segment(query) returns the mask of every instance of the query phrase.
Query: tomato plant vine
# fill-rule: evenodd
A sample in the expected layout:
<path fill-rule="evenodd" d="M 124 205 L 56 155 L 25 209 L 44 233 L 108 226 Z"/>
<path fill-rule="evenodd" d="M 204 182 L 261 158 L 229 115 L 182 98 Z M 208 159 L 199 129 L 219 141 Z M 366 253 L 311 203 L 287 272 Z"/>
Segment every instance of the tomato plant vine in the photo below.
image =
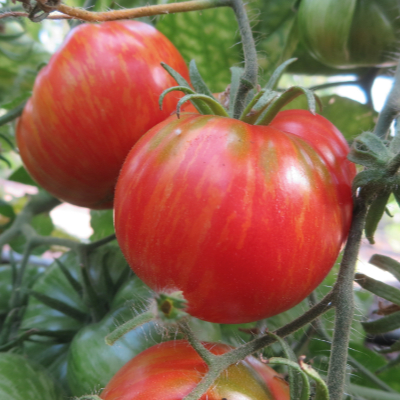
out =
<path fill-rule="evenodd" d="M 9 219 L 0 234 L 0 248 L 8 244 L 15 246 L 15 239 L 24 241 L 22 260 L 19 266 L 13 259 L 11 263 L 14 276 L 12 281 L 13 291 L 9 300 L 9 310 L 2 321 L 0 339 L 0 352 L 15 349 L 23 350 L 25 343 L 37 341 L 41 345 L 62 345 L 71 340 L 82 327 L 72 329 L 48 330 L 38 328 L 23 321 L 23 312 L 28 300 L 33 298 L 54 310 L 70 317 L 80 324 L 100 323 L 108 312 L 114 312 L 124 319 L 129 319 L 126 306 L 114 306 L 114 298 L 126 296 L 126 292 L 119 295 L 119 290 L 123 291 L 122 281 L 125 275 L 112 279 L 104 266 L 100 275 L 103 283 L 98 285 L 98 277 L 90 265 L 90 257 L 100 248 L 117 238 L 123 252 L 135 273 L 157 292 L 149 303 L 139 305 L 143 312 L 118 327 L 106 337 L 107 343 L 112 344 L 126 335 L 133 329 L 156 321 L 168 331 L 173 330 L 184 336 L 204 363 L 205 370 L 189 393 L 182 396 L 182 400 L 198 400 L 207 393 L 219 379 L 225 379 L 224 371 L 233 366 L 238 365 L 249 356 L 253 354 L 261 354 L 260 359 L 264 359 L 262 354 L 272 348 L 273 344 L 281 344 L 283 357 L 269 357 L 269 362 L 282 366 L 288 373 L 291 399 L 310 397 L 310 379 L 318 399 L 342 400 L 349 374 L 346 369 L 348 362 L 380 388 L 378 394 L 372 393 L 370 398 L 362 389 L 350 385 L 350 390 L 364 398 L 397 399 L 398 395 L 390 386 L 350 356 L 349 351 L 351 327 L 354 317 L 354 280 L 356 263 L 364 230 L 369 241 L 373 244 L 375 232 L 391 195 L 400 204 L 399 178 L 400 158 L 400 145 L 397 126 L 394 130 L 395 134 L 391 135 L 390 127 L 399 115 L 400 79 L 400 68 L 395 72 L 394 85 L 372 133 L 366 132 L 354 139 L 348 159 L 364 168 L 355 176 L 355 167 L 346 160 L 347 146 L 339 131 L 331 125 L 326 129 L 324 138 L 312 136 L 310 127 L 318 120 L 318 130 L 325 124 L 316 114 L 317 109 L 321 110 L 322 102 L 315 95 L 313 90 L 329 88 L 337 83 L 326 83 L 311 89 L 294 86 L 284 92 L 276 87 L 286 67 L 290 69 L 294 59 L 287 60 L 276 69 L 269 71 L 269 81 L 262 89 L 258 84 L 259 72 L 257 48 L 244 3 L 240 0 L 198 0 L 150 5 L 129 9 L 105 11 L 90 11 L 51 0 L 38 2 L 22 1 L 25 12 L 18 10 L 9 10 L 0 14 L 0 19 L 16 17 L 27 17 L 34 22 L 39 22 L 45 19 L 72 19 L 76 21 L 99 22 L 174 14 L 215 9 L 220 10 L 223 6 L 231 9 L 237 21 L 241 39 L 244 63 L 243 68 L 233 67 L 231 84 L 222 97 L 229 98 L 229 104 L 218 101 L 220 95 L 213 95 L 200 74 L 194 61 L 189 64 L 190 75 L 185 73 L 186 66 L 179 72 L 174 71 L 167 60 L 157 60 L 152 72 L 156 80 L 160 80 L 160 74 L 166 72 L 159 67 L 161 61 L 164 69 L 177 81 L 178 86 L 169 89 L 165 87 L 159 103 L 164 106 L 164 97 L 180 91 L 180 99 L 177 103 L 176 113 L 150 130 L 153 125 L 161 121 L 172 111 L 168 108 L 166 114 L 151 126 L 147 126 L 139 136 L 150 129 L 138 142 L 128 156 L 119 177 L 115 197 L 115 215 L 116 235 L 107 236 L 102 239 L 88 243 L 38 233 L 32 226 L 32 220 L 39 215 L 48 213 L 61 202 L 40 189 L 39 194 L 29 199 L 17 216 L 10 205 L 1 203 L 0 207 L 4 207 L 0 213 Z M 301 154 L 306 164 L 312 164 L 313 170 L 296 166 L 308 180 L 306 186 L 317 186 L 320 191 L 314 190 L 307 198 L 308 202 L 314 201 L 312 211 L 320 216 L 310 213 L 307 217 L 307 221 L 314 221 L 311 227 L 302 224 L 304 215 L 295 214 L 293 226 L 299 226 L 296 238 L 303 242 L 303 235 L 321 250 L 313 260 L 312 255 L 315 251 L 306 253 L 307 245 L 292 243 L 286 253 L 291 255 L 298 254 L 296 262 L 289 266 L 293 273 L 299 263 L 303 269 L 296 278 L 296 282 L 303 278 L 309 280 L 317 274 L 317 268 L 313 272 L 312 268 L 321 267 L 324 271 L 294 300 L 287 300 L 284 293 L 277 289 L 278 297 L 271 301 L 278 306 L 271 311 L 250 310 L 252 304 L 257 305 L 257 296 L 253 296 L 252 289 L 257 287 L 257 281 L 263 282 L 260 273 L 244 293 L 230 293 L 221 291 L 221 297 L 216 296 L 208 304 L 205 298 L 212 290 L 212 284 L 200 288 L 205 297 L 198 309 L 194 305 L 196 297 L 189 297 L 197 277 L 188 280 L 188 276 L 180 272 L 184 269 L 180 264 L 184 258 L 186 265 L 195 265 L 195 271 L 201 271 L 204 260 L 214 273 L 214 280 L 217 281 L 217 268 L 225 263 L 229 266 L 224 271 L 223 280 L 219 287 L 229 286 L 231 281 L 239 276 L 239 271 L 235 266 L 235 257 L 224 260 L 215 249 L 223 243 L 228 246 L 236 235 L 227 228 L 238 212 L 238 208 L 228 209 L 231 213 L 229 217 L 224 216 L 225 220 L 224 230 L 209 239 L 211 245 L 203 247 L 197 245 L 206 240 L 194 230 L 199 215 L 212 226 L 212 218 L 200 213 L 212 204 L 205 204 L 203 198 L 200 199 L 204 206 L 191 215 L 189 209 L 197 202 L 194 195 L 205 182 L 213 189 L 206 193 L 210 198 L 218 194 L 221 186 L 216 177 L 222 175 L 227 170 L 232 157 L 238 155 L 234 151 L 230 155 L 232 138 L 243 138 L 239 142 L 246 143 L 249 147 L 264 140 L 269 135 L 270 142 L 265 148 L 260 145 L 260 156 L 257 152 L 258 148 L 252 152 L 246 165 L 240 163 L 240 157 L 236 158 L 232 171 L 239 170 L 238 176 L 256 159 L 256 163 L 249 169 L 256 177 L 256 171 L 261 168 L 263 158 L 272 159 L 273 153 L 267 153 L 267 147 L 279 153 L 279 146 L 286 147 L 285 153 L 276 158 L 280 161 L 289 157 L 290 151 L 286 148 L 296 146 L 296 154 Z M 34 286 L 29 287 L 23 282 L 33 251 L 42 245 L 48 247 L 55 245 L 70 249 L 76 254 L 79 265 L 78 279 L 59 261 L 63 275 L 78 295 L 77 304 L 82 301 L 82 309 L 63 300 L 37 291 Z M 235 323 L 242 324 L 269 317 L 293 307 L 309 295 L 310 297 L 310 308 L 271 332 L 267 330 L 262 321 L 255 327 L 250 328 L 251 338 L 223 351 L 214 352 L 213 346 L 205 343 L 216 332 L 221 330 L 219 323 Z M 331 341 L 331 345 L 328 370 L 324 379 L 301 358 L 297 359 L 294 351 L 283 339 L 309 325 L 308 335 L 317 334 L 325 340 Z M 363 326 L 367 332 L 386 333 L 385 323 L 396 329 L 400 327 L 400 320 L 397 301 L 398 290 L 390 290 L 386 295 L 385 286 L 374 285 L 368 277 L 356 275 L 361 285 L 373 293 L 393 302 L 395 311 L 383 316 L 382 321 L 372 324 L 366 321 Z M 302 0 L 294 3 L 285 18 L 297 9 L 300 3 L 299 21 L 293 23 L 286 33 L 287 40 L 281 51 L 285 54 L 294 54 L 297 44 L 295 34 L 310 16 L 303 8 L 315 6 L 315 1 Z M 343 251 L 337 278 L 331 290 L 317 302 L 315 292 L 309 294 L 323 279 L 334 262 L 347 236 L 347 241 Z M 244 266 L 264 246 L 267 242 L 257 242 L 260 236 L 267 236 L 266 231 L 256 230 L 253 239 L 247 245 L 248 260 L 240 251 L 245 239 L 245 232 L 229 251 L 233 254 L 235 245 L 236 257 Z M 342 65 L 342 60 L 326 60 L 325 49 L 318 49 L 315 34 L 311 34 L 311 23 L 307 20 L 310 25 L 310 32 L 303 27 L 303 43 L 308 47 L 309 55 L 331 67 L 340 61 L 340 68 L 352 68 L 358 65 Z M 24 109 L 30 109 L 32 100 L 27 101 L 26 97 L 17 99 L 15 104 L 5 106 L 4 111 L 0 117 L 0 126 L 13 123 L 20 116 Z M 379 72 L 376 63 L 365 74 L 355 81 L 345 81 L 340 84 L 350 84 L 356 82 L 367 92 L 368 103 L 371 103 L 370 94 L 372 83 Z M 308 112 L 280 111 L 299 96 L 306 97 Z M 280 266 L 283 251 L 272 262 L 269 270 L 270 278 L 280 280 L 288 286 L 289 274 L 286 269 L 286 282 L 279 274 L 272 278 L 274 266 L 287 268 L 289 257 Z M 321 317 L 330 310 L 335 312 L 332 340 L 322 326 Z M 199 323 L 189 317 L 187 312 L 200 319 L 218 324 L 218 327 L 206 326 L 210 334 L 203 338 L 200 331 L 195 326 Z M 350 17 L 345 21 L 356 24 L 356 28 L 345 25 L 344 30 L 355 33 L 346 44 L 354 51 L 354 41 L 360 25 L 356 14 L 356 19 L 350 21 Z M 238 194 L 234 203 L 249 204 L 247 192 L 250 180 L 241 189 L 239 180 L 232 179 L 233 185 L 245 194 L 243 200 Z M 395 277 L 399 267 L 394 260 L 381 259 L 376 263 L 384 270 L 394 271 Z M 183 159 L 190 159 L 189 167 L 181 176 L 175 171 L 182 167 L 174 165 L 177 153 Z M 213 141 L 213 147 L 201 158 L 202 147 L 198 143 L 195 153 L 191 153 L 193 142 L 206 143 L 208 139 Z M 31 174 L 39 181 L 47 167 L 53 173 L 51 165 L 40 166 L 41 156 L 31 162 L 34 167 L 39 165 L 39 172 Z M 278 243 L 274 236 L 286 237 L 285 241 L 289 244 L 289 231 L 277 231 L 277 221 L 274 225 L 275 230 L 268 239 L 272 243 Z M 33 123 L 27 124 L 32 138 L 47 123 L 48 115 L 44 114 L 44 118 L 35 128 Z M 391 44 L 395 39 L 391 23 L 382 17 L 380 22 L 385 23 L 386 35 Z M 307 120 L 308 133 L 301 133 L 290 124 L 300 123 L 296 118 Z M 60 128 L 58 127 L 47 139 L 37 142 L 41 151 L 52 142 Z M 295 198 L 299 189 L 293 186 L 285 195 L 290 201 L 294 210 Z M 212 166 L 215 175 L 209 181 L 200 174 L 207 170 L 206 166 Z M 69 186 L 70 181 L 64 183 L 57 177 L 55 185 L 61 186 L 67 193 L 72 190 Z M 304 348 L 307 338 L 307 334 L 292 347 L 300 351 Z M 318 241 L 324 234 L 336 237 L 330 241 L 328 248 L 322 248 L 325 244 L 324 240 Z M 243 304 L 247 306 L 247 316 L 242 317 L 239 312 L 229 310 L 229 306 L 240 310 Z M 232 131 L 219 143 L 223 130 L 230 122 Z M 214 158 L 206 158 L 215 151 L 215 158 L 223 163 L 224 170 L 213 164 Z M 185 180 L 196 164 L 198 156 L 201 160 L 202 166 L 195 170 L 189 180 Z M 268 302 L 260 287 L 258 295 L 264 307 Z M 185 182 L 186 193 L 181 187 L 181 195 L 171 176 L 181 184 Z M 290 181 L 279 182 L 273 190 L 274 194 Z M 262 211 L 271 203 L 265 202 L 258 212 L 259 223 L 262 219 Z M 27 139 L 22 137 L 18 142 L 22 154 Z M 241 278 L 241 285 L 247 285 L 249 270 Z M 386 368 L 400 363 L 400 356 L 387 364 Z M 101 85 L 111 81 L 116 77 L 113 69 L 110 75 Z M 169 196 L 174 200 L 166 208 L 162 208 L 165 200 Z M 329 5 L 325 6 L 323 13 L 324 20 L 329 17 Z M 280 283 L 276 282 L 268 290 L 268 295 L 278 288 Z M 184 217 L 180 216 L 178 211 L 168 220 L 170 213 L 176 206 Z M 112 204 L 113 185 L 107 198 L 108 204 Z M 103 396 L 87 395 L 81 399 L 99 399 Z M 113 169 L 119 171 L 126 153 Z M 8 136 L 1 130 L 0 137 L 8 144 Z M 88 205 L 96 209 L 98 203 L 82 203 L 76 202 L 80 205 Z M 329 192 L 329 196 L 321 200 L 322 206 L 315 200 Z M 280 201 L 281 208 L 274 206 L 278 213 L 284 210 L 282 197 Z M 70 150 L 72 158 L 68 163 L 72 172 L 73 157 L 77 155 Z M 282 145 L 283 137 L 289 137 L 290 145 Z M 96 184 L 102 180 L 102 173 L 92 180 Z M 199 175 L 201 178 L 196 186 L 190 187 L 189 182 L 195 182 Z M 247 150 L 235 148 L 242 158 Z M 64 146 L 69 135 L 68 133 L 60 143 L 60 148 Z M 290 291 L 294 298 L 298 287 L 294 285 Z M 397 343 L 386 352 L 392 352 L 399 349 Z M 223 191 L 231 196 L 231 188 L 227 186 Z M 250 186 L 258 188 L 256 183 L 262 178 L 257 178 Z M 36 118 L 38 111 L 32 110 L 32 120 Z M 149 67 L 154 55 L 152 53 L 146 65 Z M 307 254 L 307 260 L 300 262 L 302 254 Z M 79 118 L 72 126 L 74 130 L 80 123 Z M 111 139 L 105 145 L 105 150 L 109 151 Z M 224 304 L 223 297 L 231 299 L 229 304 Z M 64 194 L 57 191 L 55 195 L 63 199 Z M 108 296 L 106 301 L 100 301 L 105 292 Z M 167 237 L 171 233 L 175 234 L 175 241 Z M 196 238 L 193 243 L 187 240 L 187 236 Z M 273 258 L 271 249 L 269 256 L 263 259 L 264 265 L 268 257 Z M 86 111 L 84 108 L 80 119 L 84 120 Z M 335 52 L 339 51 L 340 46 L 335 42 Z M 189 100 L 192 104 L 192 109 L 186 109 Z M 257 132 L 263 132 L 264 138 L 260 139 Z M 52 193 L 51 186 L 41 183 Z M 357 2 L 353 0 L 352 16 Z M 268 163 L 267 173 L 272 169 L 272 164 Z M 152 197 L 155 193 L 162 193 L 159 198 Z M 114 389 L 106 389 L 103 393 L 111 393 Z M 85 28 L 80 27 L 74 32 L 82 32 Z M 78 147 L 84 149 L 86 144 L 82 142 Z M 160 187 L 156 178 L 162 176 Z M 289 218 L 285 223 L 287 230 L 290 224 Z M 185 228 L 181 231 L 176 227 L 180 224 Z M 297 254 L 295 250 L 296 246 L 302 249 Z M 185 135 L 192 135 L 186 143 Z M 127 151 L 134 144 L 125 145 Z M 168 276 L 172 269 L 176 276 Z M 240 303 L 241 296 L 248 302 Z M 326 31 L 327 38 L 334 33 Z M 350 182 L 354 177 L 353 185 L 350 191 Z M 183 148 L 189 149 L 187 154 L 182 151 Z M 306 209 L 308 203 L 298 208 Z M 124 114 L 127 119 L 129 106 Z M 1 162 L 8 159 L 1 155 Z M 258 266 L 254 263 L 250 266 L 254 269 Z M 276 143 L 270 138 L 277 136 Z M 112 183 L 115 184 L 116 177 L 112 177 Z M 121 85 L 123 90 L 127 90 L 126 85 Z M 108 96 L 113 91 L 110 85 Z M 19 124 L 26 118 L 22 115 Z M 124 24 L 123 29 L 127 28 L 130 24 Z M 336 35 L 339 41 L 345 39 Z M 214 267 L 213 258 L 218 261 Z M 50 365 L 56 361 L 53 356 Z M 221 207 L 213 207 L 213 212 Z M 227 271 L 233 271 L 229 277 Z M 165 345 L 156 345 L 163 349 Z M 75 115 L 78 110 L 71 110 Z M 371 15 L 363 9 L 367 16 Z M 279 179 L 284 175 L 281 171 Z M 96 74 L 92 71 L 91 78 Z M 77 40 L 83 37 L 81 33 Z M 143 118 L 144 111 L 139 116 Z M 341 6 L 346 7 L 344 1 Z M 132 79 L 132 72 L 128 80 Z M 96 151 L 96 158 L 100 154 Z M 269 193 L 269 200 L 273 195 Z M 201 297 L 197 292 L 197 299 Z M 154 72 L 157 67 L 159 72 Z"/>

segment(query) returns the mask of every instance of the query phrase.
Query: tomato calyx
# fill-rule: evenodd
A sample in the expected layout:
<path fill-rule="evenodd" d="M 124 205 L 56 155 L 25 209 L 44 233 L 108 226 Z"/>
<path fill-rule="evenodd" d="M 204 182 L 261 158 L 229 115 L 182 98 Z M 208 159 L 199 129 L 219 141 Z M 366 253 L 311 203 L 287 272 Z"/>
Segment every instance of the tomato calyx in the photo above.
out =
<path fill-rule="evenodd" d="M 215 115 L 225 117 L 235 118 L 233 108 L 237 101 L 239 83 L 242 78 L 243 69 L 235 67 L 231 68 L 232 76 L 232 80 L 229 86 L 229 102 L 226 102 L 226 95 L 221 99 L 216 98 L 204 82 L 197 68 L 195 61 L 191 60 L 189 69 L 191 85 L 178 73 L 164 63 L 161 64 L 164 68 L 177 82 L 178 86 L 167 89 L 161 94 L 159 101 L 160 108 L 161 108 L 165 95 L 173 91 L 180 91 L 186 94 L 178 103 L 176 112 L 179 119 L 183 104 L 189 100 L 199 113 L 203 115 Z M 309 89 L 298 86 L 292 87 L 282 92 L 275 90 L 279 80 L 287 66 L 297 60 L 293 58 L 286 61 L 277 68 L 264 88 L 257 87 L 252 89 L 243 101 L 246 105 L 244 110 L 238 118 L 241 121 L 254 125 L 269 125 L 281 109 L 300 95 L 305 95 L 307 99 L 309 109 L 312 114 L 316 114 L 317 104 L 321 109 L 321 103 L 318 97 Z"/>
<path fill-rule="evenodd" d="M 353 192 L 355 197 L 364 198 L 370 205 L 366 219 L 365 228 L 366 237 L 372 245 L 374 243 L 374 234 L 377 228 L 378 223 L 386 210 L 387 213 L 386 205 L 392 192 L 398 204 L 400 205 L 400 175 L 399 171 L 400 165 L 400 140 L 397 135 L 390 141 L 383 140 L 369 132 L 365 132 L 354 140 L 349 156 L 350 161 L 364 166 L 365 170 L 359 173 L 353 181 Z"/>
<path fill-rule="evenodd" d="M 187 305 L 187 301 L 185 300 L 181 291 L 177 291 L 170 294 L 161 293 L 156 297 L 157 311 L 157 317 L 166 322 L 176 322 L 184 318 L 188 315 L 184 310 Z"/>

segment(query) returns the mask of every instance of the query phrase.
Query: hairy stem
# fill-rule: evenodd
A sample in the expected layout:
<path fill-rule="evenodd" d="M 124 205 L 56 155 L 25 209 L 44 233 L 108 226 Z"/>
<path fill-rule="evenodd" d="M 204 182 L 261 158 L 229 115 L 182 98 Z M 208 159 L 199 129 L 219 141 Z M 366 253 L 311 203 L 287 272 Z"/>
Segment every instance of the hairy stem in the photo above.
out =
<path fill-rule="evenodd" d="M 197 400 L 205 393 L 223 371 L 231 365 L 243 360 L 247 356 L 265 347 L 274 343 L 277 339 L 268 334 L 266 334 L 229 352 L 219 356 L 214 356 L 209 359 L 209 371 L 191 393 L 182 400 Z M 305 313 L 290 323 L 280 328 L 274 332 L 277 336 L 284 337 L 296 331 L 314 320 L 334 306 L 334 298 L 335 294 L 332 290 L 317 304 L 311 308 Z"/>
<path fill-rule="evenodd" d="M 354 273 L 367 211 L 367 204 L 361 199 L 357 199 L 353 212 L 353 218 L 351 227 L 341 264 L 337 281 L 336 282 L 333 291 L 337 293 L 335 305 L 336 307 L 335 322 L 327 380 L 328 387 L 331 400 L 342 400 L 344 391 L 349 339 L 354 307 L 353 294 L 353 283 Z"/>
<path fill-rule="evenodd" d="M 234 101 L 233 117 L 238 119 L 241 115 L 245 107 L 245 102 L 247 95 L 251 89 L 255 88 L 257 84 L 258 64 L 255 44 L 250 25 L 246 11 L 242 0 L 232 0 L 231 3 L 237 19 L 241 36 L 245 62 L 244 72 L 241 78 L 240 84 Z"/>
<path fill-rule="evenodd" d="M 395 80 L 391 91 L 388 96 L 385 104 L 379 116 L 377 123 L 375 127 L 374 132 L 378 137 L 383 138 L 387 138 L 388 136 L 390 126 L 393 120 L 399 115 L 400 111 L 400 68 L 398 64 L 395 75 Z"/>

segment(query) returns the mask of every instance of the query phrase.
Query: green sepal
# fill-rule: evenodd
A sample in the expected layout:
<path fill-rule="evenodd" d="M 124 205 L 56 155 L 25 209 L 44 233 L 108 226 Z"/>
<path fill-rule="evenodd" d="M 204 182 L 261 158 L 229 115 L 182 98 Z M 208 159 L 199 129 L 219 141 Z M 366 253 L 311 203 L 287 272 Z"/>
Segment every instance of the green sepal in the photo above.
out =
<path fill-rule="evenodd" d="M 85 304 L 89 309 L 91 313 L 93 321 L 96 322 L 98 321 L 106 314 L 105 303 L 96 292 L 92 284 L 86 267 L 81 265 L 81 270 L 83 281 L 83 299 Z"/>
<path fill-rule="evenodd" d="M 173 77 L 178 84 L 179 86 L 183 86 L 189 88 L 191 88 L 190 84 L 177 72 L 172 68 L 166 64 L 162 62 L 161 61 L 161 66 Z"/>
<path fill-rule="evenodd" d="M 398 340 L 391 346 L 387 348 L 381 349 L 376 349 L 375 351 L 382 354 L 386 354 L 394 352 L 400 351 L 400 340 Z"/>
<path fill-rule="evenodd" d="M 203 102 L 208 106 L 211 112 L 205 115 L 217 115 L 225 117 L 229 117 L 228 113 L 222 105 L 215 99 L 205 95 L 201 94 L 189 94 L 180 99 L 177 105 L 177 115 L 179 119 L 180 114 L 180 110 L 183 104 L 187 101 L 199 100 Z"/>
<path fill-rule="evenodd" d="M 264 88 L 267 91 L 271 91 L 276 88 L 277 85 L 286 67 L 296 61 L 297 61 L 297 58 L 292 58 L 282 63 L 281 65 L 277 67 Z"/>
<path fill-rule="evenodd" d="M 259 96 L 254 97 L 251 103 L 255 102 L 255 103 L 250 110 L 248 105 L 242 115 L 241 120 L 250 124 L 254 124 L 260 116 L 271 104 L 275 100 L 279 97 L 279 93 L 274 91 L 267 92 L 262 90 L 258 93 L 262 93 L 260 97 L 256 98 Z"/>
<path fill-rule="evenodd" d="M 214 98 L 213 94 L 212 93 L 204 81 L 199 72 L 196 63 L 194 59 L 190 61 L 189 66 L 189 73 L 191 81 L 192 84 L 196 92 L 200 94 L 204 94 Z"/>
<path fill-rule="evenodd" d="M 99 396 L 95 395 L 85 395 L 83 396 L 76 399 L 78 400 L 102 400 Z"/>
<path fill-rule="evenodd" d="M 116 291 L 117 291 L 121 288 L 122 284 L 126 282 L 129 278 L 129 277 L 134 275 L 132 270 L 130 268 L 126 268 L 122 270 L 120 275 L 118 278 L 115 282 L 114 286 Z"/>
<path fill-rule="evenodd" d="M 391 154 L 384 141 L 374 134 L 369 132 L 364 132 L 353 141 L 348 158 L 351 161 L 369 168 L 383 167 L 387 165 L 391 158 Z"/>
<path fill-rule="evenodd" d="M 74 278 L 66 266 L 58 259 L 58 258 L 54 260 L 57 264 L 70 284 L 79 295 L 81 298 L 83 294 L 83 288 L 79 281 Z"/>
<path fill-rule="evenodd" d="M 183 296 L 182 292 L 179 291 L 169 294 L 160 293 L 156 298 L 157 307 L 158 311 L 158 315 L 160 319 L 166 321 L 175 322 L 183 318 L 187 318 L 187 314 L 184 310 L 187 305 L 187 301 Z"/>
<path fill-rule="evenodd" d="M 230 69 L 232 74 L 230 86 L 229 110 L 228 111 L 230 117 L 233 117 L 234 112 L 234 108 L 236 96 L 240 85 L 241 79 L 242 74 L 243 76 L 244 70 L 244 69 L 237 67 L 231 67 Z"/>
<path fill-rule="evenodd" d="M 400 355 L 394 359 L 390 361 L 385 365 L 375 371 L 376 376 L 377 375 L 387 370 L 388 369 L 392 368 L 400 364 Z"/>
<path fill-rule="evenodd" d="M 52 308 L 63 313 L 68 316 L 80 322 L 87 322 L 88 315 L 62 301 L 53 298 L 39 292 L 33 291 L 35 290 L 28 289 L 26 292 L 47 306 Z"/>
<path fill-rule="evenodd" d="M 316 103 L 321 104 L 318 96 L 314 94 L 311 90 L 298 86 L 293 86 L 287 90 L 264 111 L 260 116 L 255 123 L 255 125 L 267 125 L 272 122 L 272 121 L 281 109 L 296 98 L 301 95 L 306 95 L 309 110 L 312 114 L 316 114 Z"/>
<path fill-rule="evenodd" d="M 27 100 L 10 110 L 5 114 L 1 116 L 0 117 L 0 126 L 2 126 L 14 120 L 21 115 L 24 108 Z M 3 106 L 0 108 L 4 108 Z"/>
<path fill-rule="evenodd" d="M 16 62 L 23 62 L 27 60 L 31 55 L 32 54 L 33 46 L 31 45 L 27 51 L 23 54 L 18 54 L 8 50 L 5 48 L 0 46 L 0 53 L 10 60 Z"/>
<path fill-rule="evenodd" d="M 398 132 L 389 143 L 389 149 L 392 154 L 396 154 L 400 152 L 400 132 Z M 398 124 L 400 125 L 400 120 Z"/>
<path fill-rule="evenodd" d="M 177 86 L 165 90 L 160 96 L 159 101 L 160 109 L 162 109 L 162 103 L 164 98 L 167 93 L 174 91 L 181 91 L 187 94 L 195 95 L 196 93 L 193 89 L 183 86 Z M 204 102 L 195 99 L 191 100 L 191 101 L 194 106 L 200 114 L 204 115 L 208 115 L 213 114 L 210 108 L 207 104 L 204 104 Z M 178 115 L 179 117 L 179 111 L 178 113 L 177 111 Z"/>
<path fill-rule="evenodd" d="M 364 192 L 368 195 L 373 195 L 379 192 L 387 187 L 387 185 L 385 181 L 386 177 L 384 170 L 368 169 L 358 173 L 354 179 L 352 184 L 352 188 L 353 194 L 356 194 L 358 189 L 362 188 Z"/>
<path fill-rule="evenodd" d="M 362 326 L 367 333 L 373 334 L 377 334 L 386 333 L 394 330 L 400 328 L 400 310 L 389 315 L 383 317 L 377 320 L 368 322 L 362 322 Z"/>
<path fill-rule="evenodd" d="M 355 281 L 363 288 L 380 297 L 400 306 L 400 290 L 392 286 L 378 280 L 372 278 L 360 273 L 355 273 Z"/>
<path fill-rule="evenodd" d="M 289 368 L 288 373 L 289 377 L 290 399 L 297 399 L 301 396 L 303 384 L 302 383 L 302 378 L 296 370 Z M 273 333 L 269 332 L 267 334 L 277 340 L 280 344 L 282 348 L 287 359 L 294 362 L 297 362 L 297 358 L 291 347 L 287 343 L 284 339 Z"/>
<path fill-rule="evenodd" d="M 7 164 L 8 167 L 11 168 L 12 168 L 12 166 L 9 160 L 0 154 L 0 160 Z"/>
<path fill-rule="evenodd" d="M 3 140 L 9 145 L 10 149 L 14 150 L 15 148 L 14 144 L 11 141 L 8 137 L 2 134 L 0 134 L 0 138 Z"/>
<path fill-rule="evenodd" d="M 101 276 L 103 280 L 106 293 L 107 303 L 111 303 L 112 300 L 119 287 L 115 286 L 111 276 L 110 273 L 109 268 L 107 268 L 107 264 L 106 261 L 108 256 L 109 258 L 109 254 L 105 253 L 101 261 Z"/>
<path fill-rule="evenodd" d="M 6 42 L 15 40 L 23 36 L 23 35 L 27 32 L 23 31 L 16 34 L 0 34 L 0 41 L 2 41 Z"/>
<path fill-rule="evenodd" d="M 300 359 L 299 364 L 302 369 L 308 376 L 314 380 L 316 384 L 315 393 L 315 400 L 329 400 L 329 391 L 327 386 L 325 382 L 315 369 L 314 369 L 309 365 L 305 363 L 302 359 Z"/>
<path fill-rule="evenodd" d="M 370 258 L 369 263 L 377 267 L 394 275 L 397 280 L 400 281 L 400 263 L 397 261 L 387 256 L 382 255 L 378 254 L 375 254 Z"/>
<path fill-rule="evenodd" d="M 35 334 L 33 335 L 38 336 L 43 336 L 51 338 L 54 338 L 54 344 L 70 343 L 73 338 L 76 334 L 76 330 L 36 330 Z M 37 342 L 41 343 L 39 340 L 31 339 L 28 340 L 32 342 Z M 45 342 L 50 344 L 50 341 Z"/>
<path fill-rule="evenodd" d="M 385 211 L 385 209 L 391 193 L 389 192 L 383 192 L 376 197 L 372 202 L 368 210 L 365 223 L 365 231 L 366 237 L 370 244 L 375 244 L 374 235 L 378 226 L 379 222 L 381 219 Z"/>
<path fill-rule="evenodd" d="M 398 205 L 400 208 L 400 187 L 397 188 L 393 190 L 393 194 Z"/>
<path fill-rule="evenodd" d="M 300 397 L 292 397 L 292 390 L 290 394 L 291 395 L 290 400 L 308 400 L 310 396 L 310 384 L 308 378 L 306 374 L 297 362 L 292 361 L 285 358 L 277 357 L 273 357 L 268 360 L 268 364 L 285 365 L 293 369 L 299 373 L 301 377 L 302 381 L 302 391 Z"/>
<path fill-rule="evenodd" d="M 162 92 L 159 98 L 159 106 L 162 111 L 162 107 L 163 101 L 164 99 L 167 94 L 173 91 L 180 91 L 186 94 L 196 94 L 196 93 L 192 88 L 184 86 L 177 86 L 166 89 Z"/>

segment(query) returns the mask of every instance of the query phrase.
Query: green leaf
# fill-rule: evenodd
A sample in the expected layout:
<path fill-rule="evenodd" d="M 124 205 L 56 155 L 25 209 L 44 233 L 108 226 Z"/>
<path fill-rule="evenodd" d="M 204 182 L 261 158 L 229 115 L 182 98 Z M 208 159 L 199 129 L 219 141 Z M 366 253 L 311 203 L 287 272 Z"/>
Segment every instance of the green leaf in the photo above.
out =
<path fill-rule="evenodd" d="M 30 176 L 26 170 L 23 166 L 21 166 L 13 172 L 8 178 L 8 180 L 33 186 L 38 186 L 36 183 Z"/>
<path fill-rule="evenodd" d="M 199 12 L 178 13 L 161 17 L 156 25 L 157 29 L 167 36 L 178 49 L 187 62 L 194 59 L 205 81 L 213 93 L 223 91 L 230 82 L 230 74 L 229 69 L 231 66 L 242 62 L 242 53 L 238 31 L 238 26 L 232 9 L 227 7 L 206 10 Z"/>
<path fill-rule="evenodd" d="M 113 210 L 103 210 L 97 211 L 92 209 L 90 212 L 91 219 L 90 224 L 93 230 L 93 234 L 90 238 L 91 241 L 96 241 L 115 233 L 113 222 Z"/>
<path fill-rule="evenodd" d="M 1 199 L 0 200 L 0 214 L 8 218 L 12 218 L 11 219 L 15 217 L 15 213 L 13 208 L 10 204 L 5 201 Z"/>

